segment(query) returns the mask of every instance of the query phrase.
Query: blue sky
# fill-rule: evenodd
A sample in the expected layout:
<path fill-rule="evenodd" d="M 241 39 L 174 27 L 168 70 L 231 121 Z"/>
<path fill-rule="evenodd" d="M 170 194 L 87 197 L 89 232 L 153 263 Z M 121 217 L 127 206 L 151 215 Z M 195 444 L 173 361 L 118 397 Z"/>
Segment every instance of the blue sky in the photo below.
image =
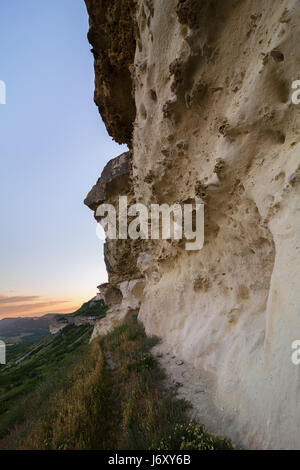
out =
<path fill-rule="evenodd" d="M 0 168 L 1 182 L 0 189 L 1 221 L 0 244 L 0 317 L 22 314 L 65 311 L 71 311 L 77 305 L 96 294 L 96 285 L 107 280 L 102 254 L 102 248 L 96 236 L 96 225 L 91 211 L 83 205 L 83 199 L 100 174 L 105 163 L 126 149 L 116 144 L 108 135 L 93 100 L 94 82 L 93 59 L 86 36 L 88 29 L 88 18 L 84 0 L 0 0 L 0 79 L 6 83 L 7 90 L 6 105 L 0 105 Z"/>

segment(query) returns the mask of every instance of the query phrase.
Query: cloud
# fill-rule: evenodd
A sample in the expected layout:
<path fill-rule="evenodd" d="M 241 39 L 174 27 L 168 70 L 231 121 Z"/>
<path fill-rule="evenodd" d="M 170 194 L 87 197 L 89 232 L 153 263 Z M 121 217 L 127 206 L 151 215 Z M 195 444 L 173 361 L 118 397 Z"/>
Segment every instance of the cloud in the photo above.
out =
<path fill-rule="evenodd" d="M 43 315 L 46 313 L 64 313 L 72 311 L 72 305 L 67 308 L 63 305 L 72 301 L 65 299 L 47 299 L 42 297 L 38 295 L 26 296 L 10 296 L 0 295 L 0 319 L 4 317 L 29 316 L 36 316 Z"/>
<path fill-rule="evenodd" d="M 8 296 L 0 295 L 0 304 L 22 303 L 25 302 L 33 301 L 37 300 L 41 298 L 40 296 Z"/>

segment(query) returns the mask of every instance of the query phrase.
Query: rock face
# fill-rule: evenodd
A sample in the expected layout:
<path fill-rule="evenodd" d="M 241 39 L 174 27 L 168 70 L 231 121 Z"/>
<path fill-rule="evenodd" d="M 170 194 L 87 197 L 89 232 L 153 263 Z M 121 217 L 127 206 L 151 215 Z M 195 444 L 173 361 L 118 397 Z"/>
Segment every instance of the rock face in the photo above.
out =
<path fill-rule="evenodd" d="M 133 62 L 136 46 L 136 28 L 134 20 L 135 4 L 132 0 L 113 1 L 109 0 L 85 0 L 90 18 L 90 27 L 88 38 L 93 48 L 92 50 L 95 60 L 95 78 L 96 82 L 95 95 L 95 102 L 109 131 L 118 143 L 125 143 L 131 140 L 135 115 L 135 105 L 132 90 L 132 83 L 130 71 L 130 67 Z"/>
<path fill-rule="evenodd" d="M 141 251 L 142 242 L 139 240 L 113 240 L 107 239 L 104 245 L 104 258 L 108 274 L 109 282 L 98 286 L 100 294 L 105 303 L 109 308 L 104 319 L 98 321 L 93 334 L 92 339 L 97 336 L 105 334 L 123 320 L 134 314 L 138 314 L 144 286 L 144 277 L 137 265 L 138 256 Z M 101 218 L 96 213 L 99 205 L 103 203 L 110 204 L 117 208 L 119 204 L 119 195 L 128 197 L 128 204 L 133 203 L 133 187 L 131 177 L 130 154 L 128 151 L 111 160 L 104 168 L 101 175 L 96 184 L 88 194 L 84 202 L 90 209 L 94 211 L 94 216 L 98 222 Z"/>
<path fill-rule="evenodd" d="M 53 319 L 49 325 L 49 332 L 52 334 L 56 334 L 67 326 L 71 324 L 78 326 L 85 325 L 83 324 L 95 325 L 97 320 L 95 317 L 89 316 L 91 317 L 85 316 L 69 317 L 66 315 L 63 319 L 59 320 L 60 319 Z"/>
<path fill-rule="evenodd" d="M 99 286 L 99 289 L 105 302 L 109 307 L 105 318 L 99 320 L 95 325 L 91 340 L 99 336 L 103 336 L 106 334 L 123 321 L 129 318 L 130 316 L 138 314 L 141 300 L 142 298 L 145 285 L 144 279 L 140 278 L 122 282 L 117 284 L 103 284 Z"/>
<path fill-rule="evenodd" d="M 133 188 L 130 173 L 130 153 L 126 152 L 111 160 L 104 168 L 101 175 L 96 184 L 89 193 L 84 202 L 94 213 L 95 219 L 99 220 L 96 214 L 98 206 L 103 203 L 111 204 L 118 209 L 119 195 L 128 197 L 128 205 L 133 201 Z M 104 246 L 104 257 L 105 261 L 110 283 L 116 283 L 124 281 L 126 279 L 132 279 L 141 276 L 137 267 L 137 257 L 140 250 L 140 241 L 130 242 L 126 240 L 107 240 Z"/>
<path fill-rule="evenodd" d="M 300 3 L 295 0 L 211 0 L 142 0 L 121 2 L 86 0 L 91 20 L 90 39 L 94 48 L 96 80 L 96 101 L 109 132 L 118 142 L 126 142 L 131 149 L 129 171 L 121 177 L 126 179 L 127 193 L 119 192 L 120 186 L 103 176 L 87 198 L 88 204 L 95 211 L 94 199 L 112 201 L 119 195 L 129 194 L 133 202 L 171 204 L 199 197 L 205 202 L 205 243 L 202 250 L 189 252 L 177 243 L 156 240 L 147 242 L 122 240 L 106 246 L 106 257 L 110 283 L 121 292 L 118 305 L 123 315 L 136 310 L 148 333 L 160 336 L 165 346 L 199 374 L 210 374 L 210 397 L 216 407 L 223 410 L 228 427 L 222 431 L 247 448 L 300 448 L 300 368 L 291 362 L 291 343 L 300 337 L 299 296 L 299 186 L 300 106 L 292 103 L 292 82 L 300 78 Z M 196 410 L 201 404 L 201 397 L 192 400 Z M 133 292 L 137 283 L 141 283 L 136 298 Z M 124 57 L 118 48 L 125 44 Z M 209 417 L 204 417 L 204 424 L 210 426 Z M 98 324 L 94 334 L 102 334 Z M 124 34 L 131 39 L 124 43 Z M 117 89 L 118 100 L 112 89 Z"/>

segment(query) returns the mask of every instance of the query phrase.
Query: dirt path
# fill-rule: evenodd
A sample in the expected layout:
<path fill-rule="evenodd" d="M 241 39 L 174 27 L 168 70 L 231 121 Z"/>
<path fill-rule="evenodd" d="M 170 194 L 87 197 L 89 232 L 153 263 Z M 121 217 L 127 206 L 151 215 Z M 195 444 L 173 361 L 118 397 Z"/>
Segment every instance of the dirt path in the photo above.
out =
<path fill-rule="evenodd" d="M 235 417 L 225 416 L 223 408 L 218 408 L 213 399 L 214 393 L 214 379 L 205 371 L 194 367 L 173 354 L 173 352 L 164 343 L 158 343 L 152 350 L 153 355 L 157 358 L 162 368 L 166 374 L 166 389 L 176 389 L 178 397 L 186 399 L 192 406 L 189 412 L 189 417 L 202 424 L 212 433 L 229 437 L 237 447 L 242 447 L 240 438 L 236 430 Z"/>

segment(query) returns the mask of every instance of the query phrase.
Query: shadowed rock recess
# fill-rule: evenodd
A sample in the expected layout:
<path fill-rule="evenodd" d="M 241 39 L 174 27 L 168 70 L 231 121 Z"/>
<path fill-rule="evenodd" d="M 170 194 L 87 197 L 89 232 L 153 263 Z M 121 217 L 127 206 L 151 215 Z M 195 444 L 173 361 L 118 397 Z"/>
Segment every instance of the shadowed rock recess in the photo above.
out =
<path fill-rule="evenodd" d="M 213 0 L 209 1 L 193 0 L 86 0 L 90 21 L 89 38 L 95 58 L 95 99 L 108 131 L 117 142 L 129 144 L 130 152 L 110 161 L 85 202 L 94 212 L 101 201 L 115 203 L 119 195 L 127 195 L 130 202 L 174 204 L 201 197 L 205 205 L 205 244 L 201 251 L 186 251 L 181 242 L 133 240 L 107 241 L 104 254 L 110 283 L 100 286 L 100 291 L 110 308 L 105 319 L 100 320 L 95 327 L 93 336 L 102 335 L 123 319 L 135 312 L 149 334 L 161 337 L 160 353 L 175 355 L 181 371 L 182 385 L 178 392 L 192 400 L 194 416 L 212 431 L 225 434 L 238 444 L 253 449 L 300 449 L 300 368 L 291 362 L 292 342 L 300 338 L 299 293 L 299 191 L 300 107 L 291 102 L 292 82 L 300 78 L 300 2 L 295 0 Z M 204 412 L 203 395 L 209 398 L 210 413 Z M 165 361 L 168 374 L 177 377 L 172 367 Z"/>

